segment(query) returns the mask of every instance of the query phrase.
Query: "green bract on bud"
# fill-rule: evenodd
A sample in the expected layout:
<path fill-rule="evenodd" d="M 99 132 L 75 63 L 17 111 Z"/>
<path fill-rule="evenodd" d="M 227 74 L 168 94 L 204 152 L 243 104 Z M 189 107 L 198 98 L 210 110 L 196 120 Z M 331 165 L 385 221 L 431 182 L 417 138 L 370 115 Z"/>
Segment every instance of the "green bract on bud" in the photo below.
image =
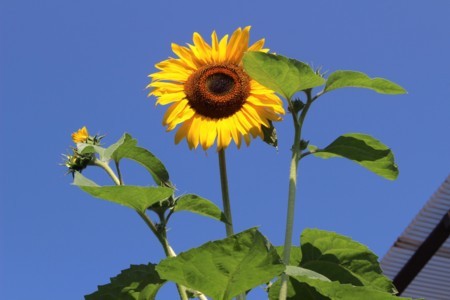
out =
<path fill-rule="evenodd" d="M 308 147 L 309 141 L 301 140 L 300 143 L 300 150 L 304 150 Z"/>
<path fill-rule="evenodd" d="M 304 108 L 305 104 L 299 99 L 295 99 L 292 101 L 293 107 L 294 109 L 296 114 L 298 113 Z"/>
<path fill-rule="evenodd" d="M 317 68 L 316 68 L 314 72 L 315 72 L 316 75 L 318 75 L 323 78 L 324 76 L 327 72 L 328 71 L 323 71 L 322 73 L 322 66 L 321 66 Z"/>
<path fill-rule="evenodd" d="M 68 169 L 68 173 L 80 172 L 88 166 L 95 158 L 94 154 L 90 153 L 86 154 L 79 154 L 76 148 L 72 148 L 73 152 L 72 155 L 68 154 L 64 155 L 63 156 L 65 160 L 63 165 L 67 167 Z"/>

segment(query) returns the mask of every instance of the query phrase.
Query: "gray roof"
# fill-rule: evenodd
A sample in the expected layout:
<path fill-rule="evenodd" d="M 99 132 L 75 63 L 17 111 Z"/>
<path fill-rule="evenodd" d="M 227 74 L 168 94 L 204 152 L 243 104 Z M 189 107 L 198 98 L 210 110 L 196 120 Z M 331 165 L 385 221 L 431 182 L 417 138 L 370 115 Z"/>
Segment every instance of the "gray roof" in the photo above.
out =
<path fill-rule="evenodd" d="M 383 258 L 381 261 L 381 266 L 385 274 L 393 280 L 423 242 L 427 239 L 430 234 L 450 210 L 450 174 L 445 181 L 431 197 L 408 226 Z M 407 287 L 401 295 L 407 297 L 420 298 L 424 298 L 428 300 L 446 300 L 450 299 L 450 238 L 447 238 L 444 243 Z"/>

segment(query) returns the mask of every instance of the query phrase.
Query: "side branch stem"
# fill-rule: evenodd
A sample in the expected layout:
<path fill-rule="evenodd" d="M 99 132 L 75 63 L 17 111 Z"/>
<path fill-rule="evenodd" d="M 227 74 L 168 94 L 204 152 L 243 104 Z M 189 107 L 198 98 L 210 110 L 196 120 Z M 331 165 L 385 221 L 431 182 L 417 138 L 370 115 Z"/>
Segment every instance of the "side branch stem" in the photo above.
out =
<path fill-rule="evenodd" d="M 156 237 L 162 246 L 165 253 L 167 257 L 174 257 L 177 255 L 171 247 L 166 237 L 165 228 L 160 232 L 152 220 L 144 213 L 146 212 L 136 211 L 138 214 L 144 221 Z M 98 159 L 94 159 L 92 163 L 94 165 L 100 167 L 105 170 L 108 175 L 109 175 L 116 185 L 120 186 L 124 184 L 122 184 L 122 178 L 120 178 L 116 175 L 107 162 L 102 161 Z M 187 294 L 186 289 L 183 285 L 176 284 L 179 295 L 182 300 L 189 300 Z M 207 299 L 201 293 L 198 297 L 201 299 Z M 118 174 L 120 174 L 120 170 L 118 164 L 116 164 Z"/>

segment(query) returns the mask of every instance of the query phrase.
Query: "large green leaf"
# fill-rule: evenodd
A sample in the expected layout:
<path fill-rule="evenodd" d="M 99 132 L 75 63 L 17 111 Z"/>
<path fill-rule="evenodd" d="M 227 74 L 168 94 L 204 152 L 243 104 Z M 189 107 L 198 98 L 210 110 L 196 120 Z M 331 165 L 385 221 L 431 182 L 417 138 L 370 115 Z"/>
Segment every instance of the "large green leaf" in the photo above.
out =
<path fill-rule="evenodd" d="M 155 269 L 155 264 L 149 264 L 147 265 L 131 265 L 129 269 L 124 270 L 117 276 L 111 279 L 111 283 L 99 286 L 97 291 L 89 295 L 84 296 L 86 300 L 150 300 L 154 299 L 158 291 L 166 281 L 160 278 Z"/>
<path fill-rule="evenodd" d="M 223 222 L 228 223 L 226 217 L 222 211 L 212 202 L 199 196 L 192 194 L 188 194 L 182 196 L 178 198 L 173 209 L 174 212 L 185 211 L 189 211 L 195 213 L 215 219 Z"/>
<path fill-rule="evenodd" d="M 300 266 L 304 268 L 312 270 L 325 276 L 331 280 L 346 284 L 351 284 L 357 286 L 364 286 L 385 292 L 392 293 L 396 291 L 392 283 L 388 278 L 384 276 L 377 260 L 377 256 L 370 251 L 367 247 L 346 237 L 333 232 L 315 229 L 305 229 L 301 236 L 302 260 Z"/>
<path fill-rule="evenodd" d="M 331 73 L 327 79 L 327 80 L 324 92 L 328 92 L 335 89 L 349 87 L 353 87 L 370 89 L 382 94 L 405 94 L 407 91 L 397 84 L 385 79 L 381 78 L 370 78 L 365 74 L 361 72 L 342 70 Z"/>
<path fill-rule="evenodd" d="M 260 52 L 248 52 L 244 55 L 243 62 L 245 70 L 250 76 L 261 84 L 284 96 L 285 98 L 290 99 L 296 92 L 323 85 L 325 83 L 325 79 L 313 71 L 310 66 L 302 62 L 279 55 L 271 54 Z"/>
<path fill-rule="evenodd" d="M 162 278 L 173 281 L 187 287 L 201 292 L 215 300 L 227 300 L 250 289 L 267 282 L 282 272 L 285 268 L 274 248 L 259 231 L 253 228 L 219 241 L 209 242 L 199 247 L 180 254 L 179 256 L 162 260 L 156 269 Z"/>
<path fill-rule="evenodd" d="M 324 149 L 315 149 L 315 147 L 310 147 L 310 148 L 315 156 L 326 159 L 334 157 L 343 157 L 353 161 L 368 169 L 378 175 L 390 180 L 396 179 L 398 175 L 398 168 L 394 161 L 394 157 L 392 151 L 385 145 L 369 135 L 357 133 L 349 133 L 339 137 Z"/>
<path fill-rule="evenodd" d="M 130 135 L 126 133 L 119 140 L 119 141 L 107 148 L 104 153 L 105 158 L 110 158 L 117 162 L 118 162 L 123 158 L 127 158 L 133 160 L 137 162 L 146 168 L 152 176 L 156 183 L 159 185 L 171 186 L 169 179 L 169 175 L 165 167 L 161 161 L 157 158 L 149 151 L 143 148 L 137 146 L 137 140 L 132 138 Z"/>
<path fill-rule="evenodd" d="M 130 186 L 100 186 L 85 177 L 77 171 L 74 176 L 74 180 L 73 184 L 77 186 L 94 197 L 110 201 L 127 206 L 143 213 L 150 206 L 173 195 L 173 189 L 166 187 L 152 187 Z"/>
<path fill-rule="evenodd" d="M 315 289 L 306 284 L 296 281 L 291 277 L 307 277 L 312 279 L 316 279 L 329 282 L 330 280 L 324 276 L 320 274 L 310 270 L 304 268 L 293 266 L 286 266 L 285 272 L 289 277 L 287 288 L 287 299 L 290 300 L 299 299 L 301 296 L 301 299 L 315 299 L 313 300 L 322 299 L 329 299 L 318 293 Z M 278 300 L 281 284 L 280 278 L 275 283 L 270 286 L 269 291 L 269 300 Z"/>
<path fill-rule="evenodd" d="M 364 299 L 377 300 L 382 300 L 411 299 L 409 298 L 398 297 L 388 292 L 377 290 L 364 286 L 354 286 L 350 284 L 342 284 L 336 281 L 331 282 L 322 280 L 314 279 L 310 277 L 299 275 L 294 275 L 289 277 L 288 288 L 288 300 L 358 300 Z M 278 281 L 269 289 L 269 300 L 277 300 L 278 298 L 280 287 L 280 281 Z"/>
<path fill-rule="evenodd" d="M 290 261 L 285 263 L 288 265 L 300 265 L 301 260 L 302 256 L 301 248 L 297 246 L 291 246 L 290 255 Z M 276 250 L 280 257 L 283 258 L 284 246 L 275 246 Z"/>

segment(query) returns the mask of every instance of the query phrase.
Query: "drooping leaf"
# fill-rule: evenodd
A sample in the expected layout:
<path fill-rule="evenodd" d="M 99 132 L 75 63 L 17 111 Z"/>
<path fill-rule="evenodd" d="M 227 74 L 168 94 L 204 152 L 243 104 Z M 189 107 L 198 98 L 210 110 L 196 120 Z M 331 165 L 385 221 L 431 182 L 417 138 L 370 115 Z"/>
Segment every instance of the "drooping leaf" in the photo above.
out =
<path fill-rule="evenodd" d="M 271 121 L 269 121 L 270 125 L 270 127 L 261 126 L 263 127 L 261 127 L 264 137 L 263 141 L 269 145 L 274 147 L 277 148 L 278 144 L 278 142 L 276 130 Z"/>
<path fill-rule="evenodd" d="M 226 217 L 222 211 L 212 202 L 199 196 L 191 194 L 187 194 L 182 196 L 178 198 L 173 209 L 174 212 L 185 211 L 189 211 L 195 213 L 215 219 L 223 222 L 228 223 Z"/>
<path fill-rule="evenodd" d="M 294 277 L 302 278 L 303 277 L 320 280 L 328 282 L 331 280 L 322 275 L 313 271 L 304 268 L 293 266 L 287 266 L 285 272 L 289 277 L 287 288 L 287 300 L 304 299 L 325 300 L 329 299 L 319 293 L 312 287 L 302 282 L 295 280 L 294 281 Z M 279 278 L 274 284 L 270 286 L 269 291 L 269 300 L 278 300 L 281 285 L 281 281 Z"/>
<path fill-rule="evenodd" d="M 109 284 L 98 286 L 98 290 L 90 295 L 86 295 L 84 299 L 89 300 L 154 300 L 158 291 L 166 281 L 160 278 L 158 273 L 156 272 L 154 264 L 150 264 L 146 265 L 131 265 L 129 269 L 123 270 L 118 276 L 111 278 L 111 282 Z"/>
<path fill-rule="evenodd" d="M 314 288 L 317 292 L 331 300 L 359 300 L 363 299 L 378 300 L 399 300 L 397 299 L 411 300 L 410 298 L 398 297 L 391 293 L 370 288 L 366 286 L 354 286 L 350 284 L 342 284 L 335 281 L 331 282 L 327 282 L 313 279 L 305 277 L 293 277 L 293 279 L 301 283 L 305 283 Z"/>
<path fill-rule="evenodd" d="M 145 167 L 152 176 L 155 182 L 159 185 L 171 186 L 169 179 L 169 175 L 165 167 L 161 161 L 157 158 L 148 150 L 137 146 L 137 140 L 132 138 L 129 134 L 125 133 L 117 142 L 106 149 L 104 156 L 118 162 L 123 158 L 127 158 L 135 161 Z"/>
<path fill-rule="evenodd" d="M 279 55 L 271 54 L 260 52 L 248 52 L 244 55 L 243 62 L 245 70 L 250 76 L 261 84 L 271 89 L 289 99 L 297 92 L 323 85 L 325 83 L 325 79 L 313 71 L 310 66 L 302 62 Z"/>
<path fill-rule="evenodd" d="M 209 242 L 199 247 L 180 254 L 179 256 L 162 260 L 156 269 L 162 278 L 173 281 L 187 287 L 201 292 L 215 300 L 227 300 L 250 289 L 267 282 L 282 272 L 284 267 L 274 248 L 259 231 L 253 228 L 219 241 Z"/>
<path fill-rule="evenodd" d="M 357 286 L 365 286 L 369 288 L 389 293 L 396 292 L 395 288 L 390 280 L 384 276 L 377 260 L 377 256 L 370 251 L 367 247 L 346 237 L 333 232 L 315 229 L 305 229 L 301 236 L 302 260 L 300 266 L 304 268 L 312 270 L 325 276 L 333 281 L 338 281 L 344 284 L 351 284 Z"/>
<path fill-rule="evenodd" d="M 291 246 L 290 257 L 290 261 L 288 262 L 286 262 L 286 264 L 295 266 L 299 266 L 302 258 L 301 248 L 297 246 Z M 278 246 L 276 247 L 275 247 L 277 252 L 282 259 L 283 257 L 284 246 Z"/>
<path fill-rule="evenodd" d="M 326 159 L 334 157 L 343 157 L 353 161 L 368 169 L 378 175 L 387 179 L 392 180 L 396 179 L 398 175 L 398 168 L 395 163 L 392 151 L 385 145 L 369 135 L 357 133 L 349 133 L 339 137 L 324 149 L 313 149 L 313 154 L 318 157 Z"/>
<path fill-rule="evenodd" d="M 110 201 L 127 206 L 143 213 L 150 206 L 173 195 L 173 189 L 166 187 L 153 187 L 131 186 L 100 186 L 88 179 L 80 173 L 76 172 L 74 176 L 74 180 L 73 184 L 94 197 Z"/>
<path fill-rule="evenodd" d="M 331 73 L 328 78 L 326 84 L 324 92 L 328 92 L 335 89 L 349 87 L 363 88 L 370 89 L 382 94 L 405 94 L 407 91 L 397 84 L 390 81 L 386 79 L 380 78 L 370 78 L 365 74 L 361 72 L 353 71 L 342 70 Z"/>

